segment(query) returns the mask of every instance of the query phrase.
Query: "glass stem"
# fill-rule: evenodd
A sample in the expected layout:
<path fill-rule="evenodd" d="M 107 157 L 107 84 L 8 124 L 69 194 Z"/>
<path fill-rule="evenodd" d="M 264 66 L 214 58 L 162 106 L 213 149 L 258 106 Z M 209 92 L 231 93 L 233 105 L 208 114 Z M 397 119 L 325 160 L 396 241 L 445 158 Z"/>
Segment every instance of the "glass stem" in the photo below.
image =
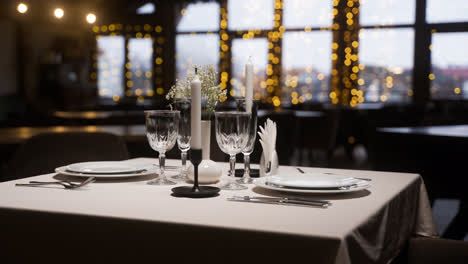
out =
<path fill-rule="evenodd" d="M 159 156 L 160 175 L 161 178 L 164 179 L 165 179 L 165 153 L 160 153 Z"/>
<path fill-rule="evenodd" d="M 234 178 L 235 178 L 235 170 L 236 156 L 234 155 L 230 155 L 230 159 L 229 161 L 230 165 L 230 169 L 228 177 L 229 176 L 230 176 Z"/>
<path fill-rule="evenodd" d="M 249 177 L 250 179 L 250 154 L 244 154 L 244 173 L 243 177 L 248 179 Z"/>
<path fill-rule="evenodd" d="M 182 164 L 181 173 L 182 175 L 186 175 L 187 171 L 186 163 L 187 159 L 187 151 L 182 151 L 181 154 L 181 158 Z"/>

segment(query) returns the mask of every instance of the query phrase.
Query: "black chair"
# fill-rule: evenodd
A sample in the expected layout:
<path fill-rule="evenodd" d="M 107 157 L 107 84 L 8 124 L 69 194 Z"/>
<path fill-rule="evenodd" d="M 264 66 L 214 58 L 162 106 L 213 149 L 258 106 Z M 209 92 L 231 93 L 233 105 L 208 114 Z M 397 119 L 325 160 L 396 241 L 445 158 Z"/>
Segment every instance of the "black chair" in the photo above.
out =
<path fill-rule="evenodd" d="M 123 160 L 128 159 L 128 153 L 126 145 L 121 138 L 115 135 L 107 133 L 99 133 L 74 132 L 72 133 L 47 133 L 35 136 L 26 141 L 22 146 L 20 146 L 7 165 L 6 174 L 2 181 L 18 179 L 53 172 L 55 168 L 69 164 L 78 162 L 93 161 L 116 160 Z"/>
<path fill-rule="evenodd" d="M 414 238 L 409 240 L 408 257 L 408 264 L 443 264 L 447 263 L 454 264 L 464 264 L 468 263 L 468 242 L 455 240 L 426 238 Z"/>
<path fill-rule="evenodd" d="M 294 115 L 296 122 L 295 137 L 295 147 L 300 150 L 299 157 L 299 162 L 303 161 L 302 150 L 305 149 L 309 151 L 310 155 L 309 161 L 315 166 L 321 166 L 328 167 L 332 158 L 336 143 L 336 139 L 340 115 L 340 111 L 336 109 L 326 109 L 328 110 L 316 111 L 294 111 Z"/>

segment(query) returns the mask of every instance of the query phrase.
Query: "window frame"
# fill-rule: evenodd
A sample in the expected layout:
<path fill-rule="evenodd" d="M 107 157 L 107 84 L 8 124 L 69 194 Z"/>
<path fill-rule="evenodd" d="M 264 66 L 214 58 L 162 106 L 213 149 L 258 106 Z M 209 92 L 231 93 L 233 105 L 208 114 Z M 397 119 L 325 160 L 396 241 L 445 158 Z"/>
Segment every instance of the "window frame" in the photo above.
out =
<path fill-rule="evenodd" d="M 359 35 L 360 31 L 364 29 L 365 30 L 381 30 L 388 29 L 386 30 L 397 29 L 412 29 L 414 33 L 414 42 L 413 40 L 414 49 L 413 56 L 412 83 L 410 88 L 413 92 L 410 100 L 404 101 L 394 101 L 384 102 L 380 100 L 373 102 L 365 101 L 365 103 L 374 104 L 392 104 L 405 105 L 409 102 L 413 102 L 415 95 L 415 84 L 414 80 L 417 61 L 415 57 L 416 52 L 417 48 L 416 44 L 417 32 L 416 34 L 417 28 L 416 29 L 417 19 L 418 6 L 417 1 L 419 0 L 415 0 L 415 18 L 414 23 L 391 24 L 385 25 L 383 24 L 361 25 L 360 21 L 358 24 L 359 25 L 357 30 Z M 356 85 L 355 89 L 359 90 L 359 85 L 355 84 Z M 359 50 L 357 54 L 359 55 Z M 360 4 L 359 9 L 360 11 Z"/>
<path fill-rule="evenodd" d="M 356 82 L 350 81 L 348 86 L 342 80 L 349 77 L 350 70 L 354 65 L 346 66 L 342 65 L 345 60 L 345 49 L 349 43 L 345 41 L 345 34 L 358 35 L 361 29 L 387 29 L 410 28 L 414 29 L 414 47 L 412 83 L 413 95 L 409 103 L 423 105 L 432 101 L 448 101 L 459 100 L 466 101 L 466 99 L 446 99 L 432 98 L 430 94 L 431 52 L 430 48 L 433 32 L 445 33 L 468 32 L 468 21 L 462 22 L 430 23 L 426 21 L 427 9 L 427 0 L 415 0 L 415 24 L 381 25 L 369 25 L 361 26 L 359 22 L 359 11 L 354 18 L 354 26 L 348 27 L 345 14 L 348 9 L 347 2 L 352 1 L 355 7 L 359 8 L 359 0 L 333 1 L 334 6 L 338 11 L 338 15 L 334 15 L 332 27 L 283 28 L 283 0 L 273 0 L 275 7 L 274 12 L 274 25 L 273 29 L 247 30 L 230 30 L 228 26 L 228 0 L 218 0 L 220 6 L 219 19 L 220 26 L 218 30 L 189 32 L 178 32 L 176 29 L 175 16 L 168 16 L 175 21 L 168 23 L 173 31 L 172 36 L 165 28 L 165 34 L 150 32 L 153 40 L 161 36 L 170 37 L 174 42 L 169 44 L 165 53 L 170 52 L 166 55 L 153 52 L 153 73 L 152 78 L 154 91 L 158 87 L 164 87 L 164 83 L 171 84 L 174 80 L 164 80 L 164 77 L 175 77 L 176 67 L 174 62 L 166 62 L 171 55 L 175 62 L 175 40 L 178 34 L 217 34 L 220 42 L 218 68 L 221 86 L 222 88 L 231 89 L 230 81 L 232 77 L 231 49 L 232 39 L 241 39 L 247 34 L 249 38 L 265 38 L 273 45 L 269 45 L 268 53 L 272 53 L 280 61 L 274 65 L 269 57 L 268 63 L 272 69 L 272 75 L 266 75 L 277 81 L 271 87 L 266 97 L 261 101 L 268 104 L 281 105 L 275 103 L 281 97 L 282 89 L 282 75 L 283 59 L 282 38 L 276 39 L 271 36 L 275 33 L 296 32 L 332 31 L 333 37 L 333 43 L 338 43 L 338 49 L 329 51 L 338 59 L 332 60 L 332 78 L 330 78 L 330 98 L 334 94 L 338 99 L 331 103 L 349 105 L 351 98 L 350 91 L 359 87 Z M 135 37 L 136 31 L 126 31 L 124 25 L 122 30 L 111 33 L 125 36 L 126 62 L 128 62 L 128 38 Z M 160 65 L 154 65 L 156 56 L 164 57 L 164 63 Z M 96 74 L 97 69 L 92 66 L 98 60 L 93 57 L 91 62 L 92 74 Z M 110 31 L 106 32 L 95 32 L 94 37 L 101 35 L 111 35 Z M 306 102 L 303 104 L 326 104 L 326 102 Z M 163 46 L 154 41 L 153 49 Z M 154 78 L 159 78 L 162 83 L 157 85 Z M 287 102 L 280 102 L 282 106 L 288 107 Z M 222 45 L 226 45 L 229 49 L 223 50 Z M 154 72 L 159 67 L 161 73 Z M 124 94 L 129 87 L 125 87 Z M 163 71 L 171 74 L 162 74 Z M 274 51 L 278 47 L 279 52 Z M 171 6 L 173 12 L 175 7 Z"/>
<path fill-rule="evenodd" d="M 145 106 L 151 104 L 151 100 L 161 94 L 156 94 L 156 90 L 164 85 L 163 74 L 163 65 L 156 65 L 155 59 L 163 57 L 163 47 L 166 41 L 162 33 L 162 27 L 160 24 L 153 24 L 143 23 L 139 24 L 125 23 L 113 23 L 111 24 L 103 24 L 93 26 L 93 39 L 94 47 L 91 51 L 92 57 L 90 61 L 90 82 L 95 83 L 97 92 L 97 98 L 100 105 L 117 105 L 124 101 L 135 102 L 135 105 L 141 105 Z M 123 87 L 122 96 L 115 95 L 108 97 L 103 97 L 99 96 L 98 78 L 97 74 L 99 66 L 95 66 L 98 60 L 97 39 L 101 36 L 122 36 L 124 39 L 124 62 L 122 70 L 123 74 Z M 127 82 L 132 80 L 126 76 L 129 70 L 126 66 L 129 61 L 129 39 L 152 39 L 152 53 L 151 57 L 152 67 L 152 72 L 150 80 L 152 85 L 152 93 L 138 96 L 133 92 L 134 88 L 128 86 Z M 161 31 L 155 31 L 155 27 L 160 27 Z M 92 75 L 96 76 L 94 79 Z"/>
<path fill-rule="evenodd" d="M 468 33 L 468 21 L 462 22 L 431 23 L 426 21 L 427 13 L 427 0 L 416 0 L 417 4 L 420 7 L 419 14 L 417 9 L 417 28 L 422 36 L 420 40 L 420 47 L 428 47 L 426 48 L 420 48 L 415 55 L 415 63 L 419 58 L 424 57 L 425 65 L 421 65 L 419 70 L 418 79 L 413 84 L 414 88 L 417 88 L 416 84 L 423 84 L 420 90 L 417 98 L 415 98 L 415 103 L 424 103 L 429 101 L 440 102 L 468 101 L 463 98 L 456 99 L 454 98 L 433 98 L 430 93 L 431 81 L 428 76 L 432 73 L 432 52 L 429 47 L 432 45 L 432 34 L 437 33 Z M 416 40 L 417 42 L 417 35 Z"/>

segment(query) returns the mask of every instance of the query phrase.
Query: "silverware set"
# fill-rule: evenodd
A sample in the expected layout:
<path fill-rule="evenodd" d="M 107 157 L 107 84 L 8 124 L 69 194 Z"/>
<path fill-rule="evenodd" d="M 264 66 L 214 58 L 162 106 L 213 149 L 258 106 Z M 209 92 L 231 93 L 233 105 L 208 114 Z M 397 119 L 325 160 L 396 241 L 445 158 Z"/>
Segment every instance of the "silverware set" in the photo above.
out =
<path fill-rule="evenodd" d="M 44 181 L 31 181 L 28 183 L 20 183 L 16 184 L 16 186 L 35 187 L 40 187 L 46 185 L 60 185 L 64 187 L 66 189 L 75 189 L 80 188 L 86 185 L 95 181 L 97 179 L 94 177 L 89 177 L 84 181 L 80 183 L 75 183 L 68 181 L 64 180 L 58 181 L 42 182 Z"/>
<path fill-rule="evenodd" d="M 267 197 L 245 196 L 234 196 L 226 199 L 229 201 L 244 202 L 259 203 L 268 204 L 291 205 L 311 206 L 314 207 L 326 208 L 331 205 L 331 201 L 315 200 L 295 198 L 290 198 L 282 197 L 284 198 L 272 197 Z"/>

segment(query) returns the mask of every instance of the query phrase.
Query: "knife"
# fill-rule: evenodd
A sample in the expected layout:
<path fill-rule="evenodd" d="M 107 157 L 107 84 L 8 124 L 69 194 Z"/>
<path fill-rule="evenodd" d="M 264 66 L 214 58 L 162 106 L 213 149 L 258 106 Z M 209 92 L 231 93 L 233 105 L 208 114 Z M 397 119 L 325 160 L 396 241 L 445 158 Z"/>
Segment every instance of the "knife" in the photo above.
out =
<path fill-rule="evenodd" d="M 319 207 L 326 208 L 332 204 L 328 201 L 311 200 L 301 199 L 280 198 L 266 197 L 241 196 L 233 196 L 233 197 L 226 199 L 230 201 L 246 202 L 261 203 L 268 204 L 272 204 L 295 205 L 302 205 Z"/>

